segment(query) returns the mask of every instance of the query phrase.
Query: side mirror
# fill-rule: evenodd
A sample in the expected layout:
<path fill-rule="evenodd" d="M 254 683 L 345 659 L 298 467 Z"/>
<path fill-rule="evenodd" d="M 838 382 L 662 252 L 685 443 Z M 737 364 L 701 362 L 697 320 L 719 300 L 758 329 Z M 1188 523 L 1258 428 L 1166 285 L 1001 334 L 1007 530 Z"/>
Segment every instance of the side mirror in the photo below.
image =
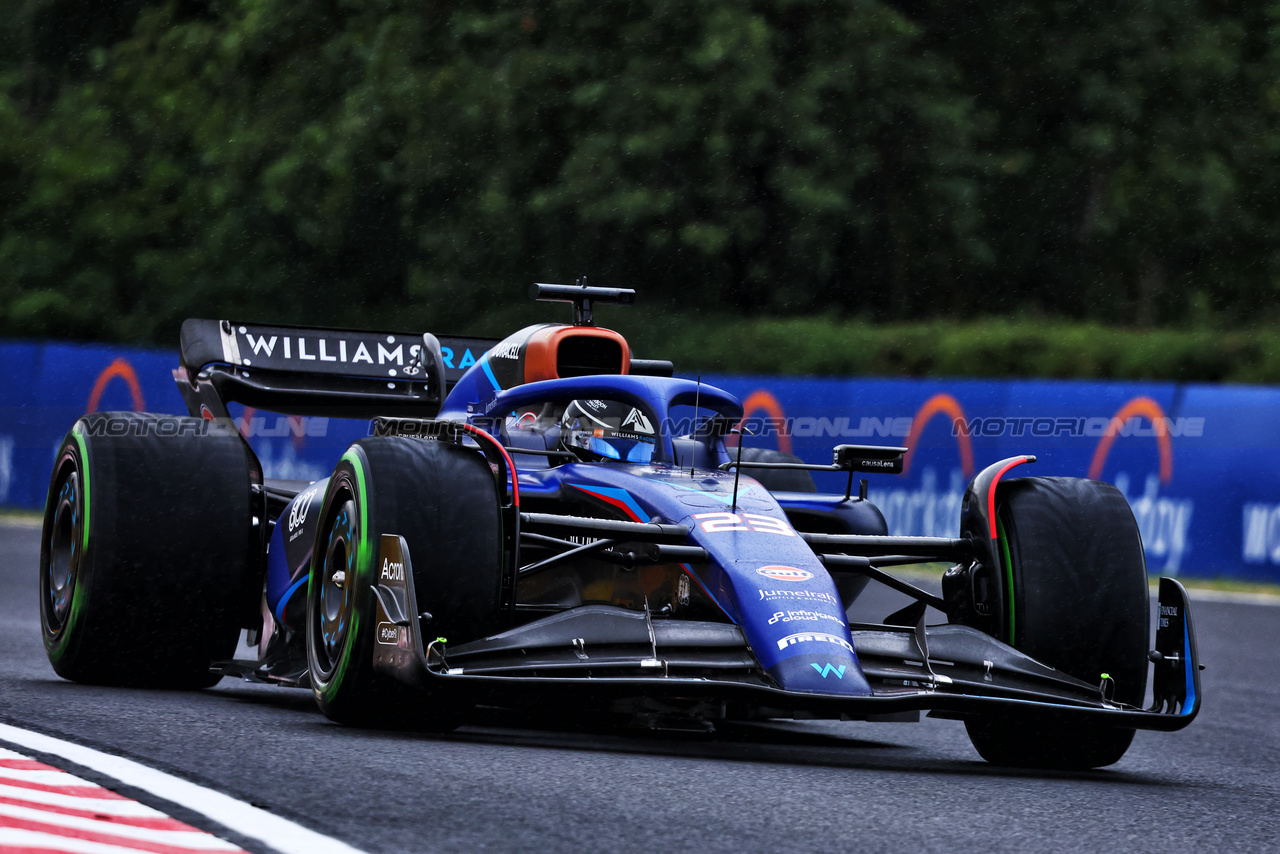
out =
<path fill-rule="evenodd" d="M 853 472 L 870 472 L 896 474 L 903 472 L 904 458 L 908 448 L 843 444 L 833 447 L 833 465 L 838 469 Z"/>

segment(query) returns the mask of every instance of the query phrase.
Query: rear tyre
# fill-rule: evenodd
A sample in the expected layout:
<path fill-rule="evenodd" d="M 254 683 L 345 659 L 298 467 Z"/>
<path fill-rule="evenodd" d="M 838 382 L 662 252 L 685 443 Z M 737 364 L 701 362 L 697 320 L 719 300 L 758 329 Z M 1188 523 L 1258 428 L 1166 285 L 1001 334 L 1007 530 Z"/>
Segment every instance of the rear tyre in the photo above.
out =
<path fill-rule="evenodd" d="M 1002 579 L 1002 611 L 997 620 L 997 637 L 1038 660 L 1095 685 L 1107 673 L 1114 681 L 1116 701 L 1138 707 L 1145 697 L 1149 632 L 1149 596 L 1144 551 L 1133 515 L 1123 495 L 1111 484 L 1074 478 L 1022 478 L 1000 483 L 997 499 L 997 541 Z M 1049 716 L 1004 715 L 965 722 L 971 741 L 984 759 L 999 765 L 1080 770 L 1111 765 L 1121 758 L 1133 740 L 1134 730 L 1094 725 L 1066 724 Z"/>
<path fill-rule="evenodd" d="M 312 686 L 318 705 L 327 717 L 341 723 L 369 726 L 413 727 L 443 732 L 457 727 L 466 708 L 458 698 L 411 688 L 373 669 L 376 564 L 381 534 L 401 534 L 408 544 L 419 611 L 432 615 L 423 619 L 424 645 L 440 636 L 455 645 L 486 636 L 499 629 L 502 564 L 502 533 L 496 479 L 482 454 L 444 442 L 396 437 L 376 437 L 358 441 L 345 453 L 330 479 L 315 543 L 308 592 L 307 649 Z"/>
<path fill-rule="evenodd" d="M 743 471 L 756 480 L 771 492 L 797 492 L 816 493 L 817 489 L 810 471 L 799 469 L 756 469 L 748 468 Z M 793 454 L 766 448 L 751 448 L 743 447 L 741 455 L 742 462 L 787 463 L 803 463 L 802 459 Z M 733 459 L 737 460 L 737 450 L 729 451 Z"/>
<path fill-rule="evenodd" d="M 58 675 L 77 682 L 174 688 L 208 687 L 219 680 L 209 672 L 211 661 L 231 658 L 255 583 L 259 540 L 253 524 L 252 478 L 258 466 L 239 436 L 200 419 L 138 413 L 96 413 L 80 419 L 64 439 L 57 454 L 44 516 L 39 583 L 42 635 L 48 657 Z"/>

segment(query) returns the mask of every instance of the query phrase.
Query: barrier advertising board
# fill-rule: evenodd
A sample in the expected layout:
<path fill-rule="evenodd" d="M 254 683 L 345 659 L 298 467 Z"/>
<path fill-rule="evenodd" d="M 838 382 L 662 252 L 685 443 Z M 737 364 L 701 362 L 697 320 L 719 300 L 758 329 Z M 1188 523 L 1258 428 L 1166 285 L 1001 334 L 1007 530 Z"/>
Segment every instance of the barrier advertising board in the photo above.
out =
<path fill-rule="evenodd" d="M 1032 453 L 1039 461 L 1017 473 L 1101 478 L 1117 485 L 1128 499 L 1142 531 L 1152 573 L 1280 582 L 1280 388 L 1121 382 L 853 379 L 705 376 L 701 380 L 734 393 L 743 401 L 754 435 L 747 443 L 790 451 L 810 462 L 829 463 L 831 446 L 842 443 L 902 445 L 910 449 L 901 475 L 868 475 L 870 496 L 883 510 L 893 534 L 955 536 L 964 486 L 976 471 L 1002 457 Z M 43 506 L 53 454 L 64 433 L 79 415 L 96 410 L 140 410 L 186 414 L 170 373 L 177 360 L 173 352 L 107 346 L 0 342 L 0 355 L 20 369 L 11 384 L 0 429 L 0 505 L 36 509 Z M 347 445 L 368 432 L 367 422 L 282 416 L 235 407 L 233 413 L 270 478 L 315 479 L 326 476 Z M 820 489 L 844 490 L 838 475 L 819 474 Z"/>

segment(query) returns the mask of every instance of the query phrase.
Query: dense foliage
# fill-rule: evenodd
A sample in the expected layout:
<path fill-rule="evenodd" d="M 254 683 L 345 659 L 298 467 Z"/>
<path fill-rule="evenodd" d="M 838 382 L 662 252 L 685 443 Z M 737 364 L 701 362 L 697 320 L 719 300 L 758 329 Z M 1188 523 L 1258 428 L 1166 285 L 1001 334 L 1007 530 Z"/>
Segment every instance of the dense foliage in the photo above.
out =
<path fill-rule="evenodd" d="M 958 323 L 946 320 L 905 323 L 871 324 L 825 316 L 785 318 L 683 318 L 658 328 L 629 322 L 629 317 L 615 318 L 641 355 L 671 358 L 685 373 L 708 372 L 850 376 L 1016 377 L 1023 376 L 1082 379 L 1125 379 L 1280 384 L 1280 339 L 1269 329 L 1248 328 L 1224 332 L 1211 329 L 1119 329 L 1092 322 L 979 320 Z"/>
<path fill-rule="evenodd" d="M 762 317 L 830 312 L 829 323 L 1015 315 L 1143 326 L 1273 321 L 1280 272 L 1280 6 L 1224 0 L 1129 0 L 1101 6 L 1056 0 L 700 0 L 425 3 L 419 0 L 15 0 L 0 27 L 0 334 L 173 342 L 179 321 L 188 314 L 491 332 L 494 306 L 521 296 L 532 279 L 637 286 L 656 318 L 712 312 Z M 1086 323 L 1078 335 L 1110 334 Z"/>

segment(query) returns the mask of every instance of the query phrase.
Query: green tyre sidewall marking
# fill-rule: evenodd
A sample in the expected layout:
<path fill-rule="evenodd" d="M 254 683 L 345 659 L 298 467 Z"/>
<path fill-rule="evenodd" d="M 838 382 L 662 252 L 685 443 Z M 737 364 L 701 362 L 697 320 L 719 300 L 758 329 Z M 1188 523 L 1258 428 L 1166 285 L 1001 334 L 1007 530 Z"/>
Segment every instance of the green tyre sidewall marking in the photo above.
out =
<path fill-rule="evenodd" d="M 354 448 L 349 448 L 340 459 L 351 466 L 355 476 L 357 491 L 357 505 L 359 509 L 359 542 L 356 559 L 357 575 L 351 601 L 350 624 L 344 639 L 341 661 L 331 680 L 335 688 L 340 687 L 352 664 L 354 649 L 361 632 L 362 596 L 371 566 L 369 553 L 367 480 L 364 472 L 363 455 Z"/>
<path fill-rule="evenodd" d="M 356 665 L 354 660 L 362 627 L 363 592 L 367 585 L 371 564 L 368 524 L 368 497 L 363 454 L 353 446 L 343 454 L 339 462 L 349 464 L 355 482 L 356 502 L 359 509 L 359 528 L 356 555 L 356 576 L 349 614 L 349 623 L 335 670 L 327 680 L 316 685 L 316 691 L 328 702 L 338 701 L 351 668 Z M 319 591 L 320 577 L 321 544 L 317 542 L 313 552 L 312 571 L 308 582 L 311 589 Z M 331 531 L 331 525 L 327 523 L 322 531 Z"/>
<path fill-rule="evenodd" d="M 55 667 L 60 664 L 76 641 L 76 634 L 82 623 L 89 594 L 89 586 L 86 582 L 85 571 L 87 567 L 90 538 L 90 514 L 91 510 L 90 491 L 89 457 L 81 421 L 76 421 L 69 434 L 75 443 L 74 470 L 79 474 L 80 494 L 76 497 L 80 503 L 82 534 L 79 553 L 76 557 L 77 565 L 74 570 L 71 606 L 66 619 L 56 635 L 51 635 L 47 629 L 43 632 L 47 655 Z M 60 490 L 63 480 L 61 470 L 55 472 L 46 504 L 55 498 L 54 489 Z M 62 449 L 66 450 L 70 443 L 64 439 Z M 41 565 L 41 573 L 47 572 L 47 566 Z M 50 532 L 46 531 L 42 534 L 47 541 Z M 42 616 L 46 603 L 41 601 Z"/>
<path fill-rule="evenodd" d="M 1007 630 L 1007 643 L 1014 645 L 1016 640 L 1015 625 L 1015 594 L 1013 565 L 1009 547 L 1009 543 L 1001 513 L 996 513 L 996 520 L 1001 559 L 1004 565 Z"/>
<path fill-rule="evenodd" d="M 88 468 L 88 454 L 81 424 L 78 420 L 71 431 L 79 449 L 81 462 L 81 480 L 83 491 L 83 530 L 82 555 L 87 552 L 90 535 L 90 480 Z"/>

